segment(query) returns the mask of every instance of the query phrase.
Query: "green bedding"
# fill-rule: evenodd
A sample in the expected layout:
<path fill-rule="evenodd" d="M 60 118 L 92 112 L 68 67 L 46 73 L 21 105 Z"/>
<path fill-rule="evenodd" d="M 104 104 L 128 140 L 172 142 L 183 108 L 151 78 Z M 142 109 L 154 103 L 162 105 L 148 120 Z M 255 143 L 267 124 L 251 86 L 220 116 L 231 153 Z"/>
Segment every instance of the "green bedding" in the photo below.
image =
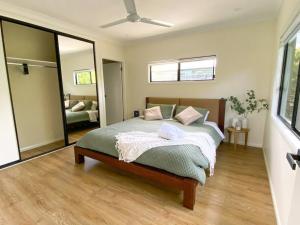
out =
<path fill-rule="evenodd" d="M 152 148 L 141 155 L 135 162 L 141 164 L 150 166 L 161 169 L 180 176 L 192 178 L 197 180 L 202 184 L 204 184 L 206 179 L 205 170 L 209 168 L 209 163 L 205 156 L 203 155 L 198 147 L 193 145 L 180 145 L 178 146 L 168 146 Z M 111 125 L 107 127 L 94 130 L 90 132 L 77 142 L 77 146 L 101 152 L 118 158 L 118 152 L 115 147 L 116 141 L 115 135 L 121 132 L 137 131 L 150 132 L 157 132 L 161 124 L 165 122 L 175 125 L 188 132 L 197 132 L 201 131 L 209 133 L 214 140 L 217 146 L 221 143 L 222 138 L 214 128 L 208 125 L 194 126 L 185 126 L 176 121 L 168 120 L 146 121 L 140 118 L 136 118 Z"/>
<path fill-rule="evenodd" d="M 79 122 L 88 121 L 90 121 L 89 116 L 89 114 L 85 111 L 72 112 L 69 108 L 68 110 L 67 108 L 66 113 L 67 124 L 71 124 Z"/>

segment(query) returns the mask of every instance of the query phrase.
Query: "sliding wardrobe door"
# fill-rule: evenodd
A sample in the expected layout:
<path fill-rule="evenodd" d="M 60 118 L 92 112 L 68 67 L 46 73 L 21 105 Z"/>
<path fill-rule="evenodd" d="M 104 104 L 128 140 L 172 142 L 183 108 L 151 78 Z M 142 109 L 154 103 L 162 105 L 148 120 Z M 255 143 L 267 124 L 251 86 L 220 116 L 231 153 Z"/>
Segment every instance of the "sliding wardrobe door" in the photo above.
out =
<path fill-rule="evenodd" d="M 9 85 L 8 83 L 4 52 L 2 41 L 2 32 L 0 29 L 0 107 L 1 105 L 0 112 L 0 167 L 9 163 L 19 160 L 19 154 L 16 134 L 15 130 L 13 114 L 11 102 L 10 98 Z"/>
<path fill-rule="evenodd" d="M 88 132 L 100 126 L 98 97 L 97 90 L 97 79 L 94 58 L 95 60 L 94 51 L 94 46 L 93 42 L 81 40 L 60 35 L 58 35 L 57 40 L 58 40 L 61 74 L 65 99 L 65 112 L 66 122 L 65 126 L 68 134 L 68 143 L 74 143 Z"/>
<path fill-rule="evenodd" d="M 11 90 L 11 94 L 13 105 L 20 150 L 22 159 L 26 159 L 65 146 L 63 119 L 58 71 L 56 64 L 56 49 L 54 33 L 49 32 L 26 26 L 10 22 L 3 21 L 3 33 L 7 64 Z"/>

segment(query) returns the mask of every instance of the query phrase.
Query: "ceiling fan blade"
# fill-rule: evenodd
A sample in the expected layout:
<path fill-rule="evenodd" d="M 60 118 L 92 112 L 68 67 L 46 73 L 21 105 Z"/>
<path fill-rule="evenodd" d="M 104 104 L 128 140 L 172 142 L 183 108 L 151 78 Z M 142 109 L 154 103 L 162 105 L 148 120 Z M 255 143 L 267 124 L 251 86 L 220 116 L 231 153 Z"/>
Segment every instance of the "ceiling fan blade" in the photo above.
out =
<path fill-rule="evenodd" d="M 116 25 L 121 24 L 129 21 L 128 20 L 127 18 L 123 18 L 125 19 L 121 19 L 107 24 L 100 26 L 102 28 L 106 28 Z"/>
<path fill-rule="evenodd" d="M 173 25 L 173 24 L 157 20 L 153 20 L 148 18 L 141 18 L 140 22 L 151 24 L 156 25 L 167 27 L 172 27 Z"/>
<path fill-rule="evenodd" d="M 123 0 L 128 14 L 137 14 L 136 8 L 134 0 Z"/>

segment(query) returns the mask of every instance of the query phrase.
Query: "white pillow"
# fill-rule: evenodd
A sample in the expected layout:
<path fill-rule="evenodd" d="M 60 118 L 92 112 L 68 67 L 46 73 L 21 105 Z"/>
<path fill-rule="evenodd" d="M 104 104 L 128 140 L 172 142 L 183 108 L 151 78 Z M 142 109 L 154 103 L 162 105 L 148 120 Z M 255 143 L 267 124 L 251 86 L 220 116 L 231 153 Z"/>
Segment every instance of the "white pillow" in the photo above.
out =
<path fill-rule="evenodd" d="M 169 140 L 176 140 L 184 137 L 185 135 L 184 131 L 173 125 L 167 123 L 163 123 L 160 127 L 159 132 L 158 130 L 158 135 L 163 138 Z"/>
<path fill-rule="evenodd" d="M 175 118 L 183 124 L 186 125 L 188 125 L 194 122 L 200 118 L 204 116 L 193 108 L 193 107 L 190 106 L 175 116 Z"/>
<path fill-rule="evenodd" d="M 93 111 L 97 110 L 98 102 L 96 101 L 92 101 L 91 111 L 92 109 Z"/>
<path fill-rule="evenodd" d="M 72 107 L 71 111 L 73 112 L 77 112 L 82 110 L 86 107 L 85 106 L 84 102 L 79 102 L 79 103 Z"/>
<path fill-rule="evenodd" d="M 70 100 L 65 100 L 64 103 L 66 109 L 68 109 L 70 106 Z"/>
<path fill-rule="evenodd" d="M 147 120 L 162 120 L 163 118 L 160 108 L 160 106 L 156 106 L 156 107 L 149 108 L 144 110 L 144 119 Z"/>

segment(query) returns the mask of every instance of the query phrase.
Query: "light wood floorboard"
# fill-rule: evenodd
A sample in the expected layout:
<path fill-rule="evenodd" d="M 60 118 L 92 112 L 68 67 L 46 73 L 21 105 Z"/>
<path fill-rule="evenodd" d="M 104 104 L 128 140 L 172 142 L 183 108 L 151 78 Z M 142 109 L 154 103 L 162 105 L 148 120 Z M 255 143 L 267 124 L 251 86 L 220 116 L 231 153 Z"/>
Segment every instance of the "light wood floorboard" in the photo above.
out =
<path fill-rule="evenodd" d="M 194 211 L 189 210 L 181 206 L 182 197 L 179 192 L 150 183 L 144 180 L 117 170 L 91 159 L 87 159 L 84 165 L 74 165 L 73 148 L 70 147 L 7 169 L 0 171 L 0 224 L 7 225 L 53 225 L 57 224 L 72 225 L 106 224 L 110 225 L 121 224 L 127 225 L 144 224 L 162 225 L 175 224 L 228 225 L 271 225 L 275 224 L 273 208 L 265 166 L 263 159 L 262 151 L 257 149 L 243 148 L 234 151 L 232 145 L 222 144 L 218 151 L 217 162 L 214 176 L 208 179 L 205 187 L 198 186 L 196 203 Z"/>
<path fill-rule="evenodd" d="M 59 141 L 55 142 L 42 146 L 32 149 L 21 152 L 21 158 L 22 160 L 30 158 L 41 154 L 48 153 L 49 151 L 64 147 L 65 145 L 64 139 Z M 72 143 L 76 142 L 77 141 L 87 133 L 92 130 L 97 129 L 95 128 L 85 128 L 81 130 L 75 130 L 71 132 L 68 134 L 69 142 Z"/>

